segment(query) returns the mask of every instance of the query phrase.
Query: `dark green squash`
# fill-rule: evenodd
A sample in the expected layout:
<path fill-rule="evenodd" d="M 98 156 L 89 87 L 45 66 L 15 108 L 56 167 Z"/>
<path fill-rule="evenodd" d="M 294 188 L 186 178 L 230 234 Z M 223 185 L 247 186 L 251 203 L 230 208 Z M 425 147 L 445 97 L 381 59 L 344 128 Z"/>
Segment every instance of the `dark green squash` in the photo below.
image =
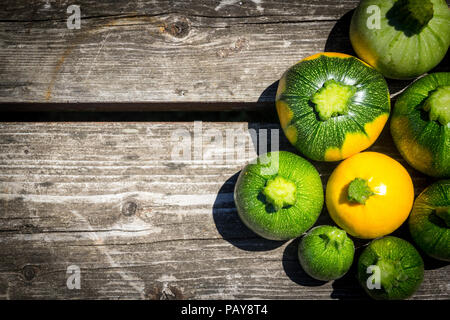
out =
<path fill-rule="evenodd" d="M 262 237 L 272 240 L 285 240 L 294 238 L 299 236 L 311 227 L 316 221 L 321 211 L 324 199 L 322 183 L 319 174 L 312 164 L 306 160 L 292 153 L 284 151 L 279 151 L 260 156 L 255 163 L 248 164 L 241 172 L 236 183 L 234 195 L 236 205 L 239 216 L 245 225 Z"/>
<path fill-rule="evenodd" d="M 450 180 L 442 180 L 435 183 L 425 189 L 417 198 L 414 204 L 413 209 L 409 218 L 409 228 L 412 236 L 415 242 L 425 253 L 434 258 L 446 261 L 450 261 Z"/>
<path fill-rule="evenodd" d="M 358 261 L 358 279 L 361 285 L 368 295 L 377 300 L 399 300 L 406 299 L 412 296 L 420 286 L 423 280 L 424 272 L 424 263 L 419 253 L 411 244 L 404 240 L 393 236 L 386 237 L 373 240 L 363 251 Z M 379 274 L 379 279 L 375 276 Z M 378 280 L 379 287 L 376 286 Z"/>
<path fill-rule="evenodd" d="M 450 176 L 450 72 L 430 74 L 416 81 L 403 92 L 398 98 L 393 111 L 390 128 L 393 139 L 400 153 L 412 167 L 430 176 L 446 178 Z"/>
<path fill-rule="evenodd" d="M 388 87 L 382 75 L 374 69 L 355 57 L 338 53 L 320 53 L 303 60 L 286 71 L 280 80 L 276 98 L 276 105 L 281 126 L 287 138 L 298 150 L 311 159 L 319 161 L 337 161 L 351 156 L 367 148 L 374 143 L 381 132 L 388 118 L 390 111 L 390 101 Z"/>
<path fill-rule="evenodd" d="M 352 240 L 347 235 L 345 231 L 333 226 L 322 225 L 311 229 L 301 240 L 299 244 L 298 251 L 299 261 L 304 271 L 310 276 L 318 280 L 327 281 L 338 279 L 345 275 L 350 268 L 353 262 L 355 248 Z"/>

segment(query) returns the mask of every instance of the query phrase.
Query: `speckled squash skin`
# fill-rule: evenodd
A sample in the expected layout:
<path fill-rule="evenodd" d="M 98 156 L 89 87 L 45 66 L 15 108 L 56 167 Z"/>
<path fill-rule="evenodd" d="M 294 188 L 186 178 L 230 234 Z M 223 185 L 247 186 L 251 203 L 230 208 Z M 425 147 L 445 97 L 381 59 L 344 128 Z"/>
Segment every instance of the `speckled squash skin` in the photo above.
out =
<path fill-rule="evenodd" d="M 424 275 L 424 263 L 418 251 L 408 242 L 402 239 L 391 236 L 385 237 L 373 240 L 363 251 L 358 260 L 357 275 L 360 284 L 369 296 L 377 300 L 401 300 L 409 298 L 415 293 L 422 283 Z M 381 281 L 379 288 L 368 287 L 368 279 L 373 275 L 373 271 L 368 272 L 369 266 L 378 266 L 380 271 Z"/>
<path fill-rule="evenodd" d="M 450 208 L 450 180 L 441 180 L 427 187 L 417 198 L 415 202 L 410 216 L 408 221 L 409 227 L 412 237 L 417 245 L 427 254 L 433 258 L 445 261 L 450 261 L 450 237 L 449 212 L 446 217 L 438 214 L 436 209 L 441 208 Z"/>
<path fill-rule="evenodd" d="M 310 276 L 318 280 L 327 281 L 338 279 L 345 275 L 352 265 L 354 256 L 355 248 L 353 242 L 344 231 L 334 226 L 323 225 L 311 229 L 301 240 L 299 244 L 298 251 L 299 261 L 304 271 Z"/>
<path fill-rule="evenodd" d="M 276 97 L 276 106 L 281 126 L 288 140 L 305 156 L 316 161 L 337 161 L 344 159 L 365 149 L 372 145 L 378 137 L 387 121 L 390 111 L 390 101 L 388 88 L 385 80 L 381 74 L 374 69 L 355 57 L 345 54 L 328 52 L 314 55 L 299 62 L 286 71 L 280 80 Z M 325 82 L 333 79 L 345 85 L 354 86 L 357 92 L 349 100 L 348 113 L 332 117 L 324 122 L 319 118 L 314 105 L 311 100 L 312 96 L 321 89 Z"/>
<path fill-rule="evenodd" d="M 324 200 L 323 186 L 318 172 L 312 164 L 298 155 L 284 151 L 269 153 L 259 157 L 256 163 L 249 164 L 240 172 L 235 188 L 234 197 L 239 217 L 247 227 L 262 237 L 272 240 L 285 240 L 298 237 L 314 225 L 322 209 Z M 268 182 L 276 176 L 280 176 L 294 183 L 297 189 L 296 195 L 296 201 L 294 205 L 275 211 L 264 196 L 263 191 Z"/>
<path fill-rule="evenodd" d="M 450 72 L 444 73 L 432 73 L 418 80 L 408 87 L 398 98 L 393 110 L 390 126 L 391 133 L 394 141 L 400 153 L 407 162 L 416 169 L 428 175 L 435 177 L 446 178 L 450 178 L 450 125 L 443 125 L 437 121 L 430 120 L 428 113 L 422 109 L 422 105 L 433 91 L 440 86 L 450 86 Z"/>
<path fill-rule="evenodd" d="M 445 0 L 430 0 L 432 7 L 432 19 L 422 28 L 416 30 L 416 25 L 409 26 L 399 21 L 399 15 L 394 7 L 400 0 L 362 0 L 353 15 L 350 27 L 350 39 L 354 49 L 358 56 L 381 72 L 385 77 L 396 79 L 411 79 L 423 74 L 436 66 L 445 56 L 450 44 L 450 11 Z M 379 29 L 374 25 L 378 12 L 379 7 Z M 418 7 L 419 14 L 422 9 Z"/>

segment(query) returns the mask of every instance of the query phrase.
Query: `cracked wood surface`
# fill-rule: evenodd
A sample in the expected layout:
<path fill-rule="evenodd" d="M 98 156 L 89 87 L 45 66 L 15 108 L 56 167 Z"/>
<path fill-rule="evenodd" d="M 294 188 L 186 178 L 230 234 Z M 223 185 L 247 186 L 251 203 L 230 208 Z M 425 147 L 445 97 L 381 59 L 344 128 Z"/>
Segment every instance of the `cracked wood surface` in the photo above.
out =
<path fill-rule="evenodd" d="M 194 123 L 190 122 L 172 123 L 145 122 L 139 123 L 52 123 L 0 123 L 0 298 L 89 299 L 232 299 L 236 298 L 303 299 L 367 299 L 356 281 L 354 268 L 342 279 L 327 283 L 314 281 L 305 274 L 297 261 L 296 250 L 298 240 L 283 242 L 267 241 L 255 235 L 240 222 L 233 201 L 234 184 L 238 173 L 245 164 L 256 157 L 257 140 L 251 138 L 251 131 L 261 136 L 260 142 L 264 145 L 263 133 L 270 137 L 277 133 L 278 125 L 254 123 Z M 413 299 L 450 299 L 450 266 L 425 257 L 426 270 L 424 283 Z M 431 183 L 430 179 L 410 168 L 395 150 L 389 132 L 385 129 L 378 142 L 370 149 L 390 155 L 406 166 L 413 178 L 416 195 Z M 66 288 L 67 268 L 70 264 L 81 267 L 81 290 L 70 290 Z M 179 158 L 180 136 L 196 142 L 196 147 L 184 149 L 186 157 L 192 151 L 191 160 Z M 335 164 L 314 162 L 325 184 Z M 201 158 L 192 152 L 199 146 L 198 131 L 203 131 Z M 280 132 L 280 150 L 293 150 Z M 332 223 L 325 208 L 317 224 Z M 411 241 L 404 227 L 394 233 Z M 358 256 L 365 242 L 356 240 Z"/>
<path fill-rule="evenodd" d="M 192 0 L 186 1 L 143 0 L 133 1 L 103 1 L 81 0 L 77 2 L 81 9 L 81 30 L 69 30 L 66 25 L 67 8 L 73 1 L 25 0 L 4 1 L 0 19 L 0 110 L 93 110 L 193 110 L 259 108 L 273 101 L 277 81 L 286 69 L 301 59 L 319 51 L 335 51 L 353 53 L 348 37 L 348 27 L 352 10 L 358 5 L 358 0 L 256 1 L 221 0 L 217 1 Z M 395 92 L 404 87 L 409 81 L 390 81 L 391 91 Z M 449 70 L 444 63 L 435 70 Z"/>

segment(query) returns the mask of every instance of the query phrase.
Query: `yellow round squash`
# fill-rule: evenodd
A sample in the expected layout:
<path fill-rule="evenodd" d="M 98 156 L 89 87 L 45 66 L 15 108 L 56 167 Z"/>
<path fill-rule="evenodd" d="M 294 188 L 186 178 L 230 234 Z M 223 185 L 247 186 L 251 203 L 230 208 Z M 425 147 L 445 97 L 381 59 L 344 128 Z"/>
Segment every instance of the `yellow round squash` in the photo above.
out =
<path fill-rule="evenodd" d="M 411 178 L 405 168 L 397 161 L 383 154 L 374 152 L 364 152 L 355 155 L 341 162 L 332 173 L 328 181 L 326 191 L 326 204 L 331 218 L 343 229 L 349 234 L 358 238 L 369 239 L 380 237 L 389 234 L 398 228 L 407 219 L 412 207 L 414 199 L 414 190 Z"/>

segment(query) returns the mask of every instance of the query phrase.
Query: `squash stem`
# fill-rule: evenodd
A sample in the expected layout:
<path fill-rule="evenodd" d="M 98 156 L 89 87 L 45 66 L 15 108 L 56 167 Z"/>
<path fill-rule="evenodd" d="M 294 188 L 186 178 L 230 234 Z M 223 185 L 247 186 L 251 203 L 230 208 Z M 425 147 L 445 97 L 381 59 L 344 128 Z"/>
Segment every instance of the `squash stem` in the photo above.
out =
<path fill-rule="evenodd" d="M 373 195 L 376 194 L 369 188 L 367 180 L 360 178 L 356 178 L 350 182 L 348 189 L 348 201 L 361 204 L 365 204 L 368 198 Z"/>
<path fill-rule="evenodd" d="M 384 290 L 388 293 L 395 287 L 398 287 L 400 282 L 407 280 L 408 278 L 401 265 L 400 261 L 396 261 L 389 259 L 379 258 L 376 264 L 380 269 L 380 283 Z"/>
<path fill-rule="evenodd" d="M 434 13 L 433 7 L 433 3 L 429 0 L 400 0 L 395 3 L 392 9 L 392 17 L 400 23 L 403 28 L 406 28 L 418 34 L 428 23 L 433 17 Z"/>
<path fill-rule="evenodd" d="M 266 198 L 267 202 L 273 205 L 274 209 L 278 211 L 285 207 L 294 205 L 296 201 L 296 193 L 297 189 L 294 183 L 278 175 L 276 177 L 267 181 L 266 185 L 262 191 Z"/>
<path fill-rule="evenodd" d="M 450 121 L 450 86 L 440 86 L 430 94 L 423 105 L 423 110 L 429 112 L 429 117 L 431 121 L 437 121 L 444 126 L 447 126 Z"/>
<path fill-rule="evenodd" d="M 327 243 L 325 244 L 328 248 L 329 245 L 333 245 L 337 250 L 340 250 L 343 246 L 346 239 L 346 232 L 342 230 L 338 230 L 336 229 L 320 235 L 325 241 Z"/>
<path fill-rule="evenodd" d="M 323 85 L 311 98 L 311 102 L 315 104 L 315 109 L 319 116 L 320 120 L 325 121 L 333 117 L 346 114 L 348 111 L 348 106 L 349 102 L 353 96 L 356 92 L 356 88 L 350 85 L 346 85 L 332 79 L 326 81 Z"/>

